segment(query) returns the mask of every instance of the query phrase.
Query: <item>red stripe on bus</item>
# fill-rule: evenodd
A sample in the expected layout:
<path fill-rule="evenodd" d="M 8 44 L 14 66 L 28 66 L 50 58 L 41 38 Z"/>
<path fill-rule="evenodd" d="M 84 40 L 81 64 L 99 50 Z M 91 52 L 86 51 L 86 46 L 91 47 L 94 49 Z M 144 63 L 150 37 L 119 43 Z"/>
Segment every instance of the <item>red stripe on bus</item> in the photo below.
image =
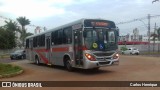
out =
<path fill-rule="evenodd" d="M 52 52 L 65 52 L 69 51 L 69 48 L 67 47 L 60 47 L 58 48 L 52 48 Z"/>
<path fill-rule="evenodd" d="M 44 55 L 40 53 L 44 51 L 45 50 L 40 49 L 42 50 L 35 50 L 36 53 L 37 51 L 37 53 L 43 61 L 44 61 L 47 65 L 49 60 L 44 56 L 42 56 Z"/>
<path fill-rule="evenodd" d="M 82 50 L 87 50 L 87 48 L 84 44 L 84 46 L 82 46 Z"/>
<path fill-rule="evenodd" d="M 82 51 L 87 50 L 87 47 L 85 46 L 78 46 L 74 48 L 77 50 L 84 50 Z"/>
<path fill-rule="evenodd" d="M 33 49 L 40 57 L 46 64 L 50 61 L 42 54 L 42 52 L 46 52 L 45 53 L 50 51 L 45 49 L 45 48 L 43 49 Z M 52 52 L 68 52 L 69 51 L 69 47 L 61 47 L 57 48 L 52 48 Z M 81 46 L 83 47 L 76 47 L 76 50 L 87 50 L 86 46 Z M 51 55 L 52 55 L 52 54 L 51 53 Z"/>
<path fill-rule="evenodd" d="M 49 52 L 49 50 L 43 49 L 36 49 L 36 51 L 41 52 Z"/>
<path fill-rule="evenodd" d="M 47 65 L 49 60 L 40 53 L 38 53 L 42 60 L 43 60 Z"/>

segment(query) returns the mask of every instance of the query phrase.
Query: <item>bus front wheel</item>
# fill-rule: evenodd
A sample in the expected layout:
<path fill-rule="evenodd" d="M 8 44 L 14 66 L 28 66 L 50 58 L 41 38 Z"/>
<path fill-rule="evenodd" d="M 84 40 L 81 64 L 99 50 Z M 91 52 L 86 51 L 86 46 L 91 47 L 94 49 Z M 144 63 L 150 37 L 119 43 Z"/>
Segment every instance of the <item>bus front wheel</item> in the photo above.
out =
<path fill-rule="evenodd" d="M 73 68 L 71 64 L 71 60 L 67 59 L 69 60 L 66 60 L 66 64 L 65 65 L 68 71 L 73 71 Z"/>

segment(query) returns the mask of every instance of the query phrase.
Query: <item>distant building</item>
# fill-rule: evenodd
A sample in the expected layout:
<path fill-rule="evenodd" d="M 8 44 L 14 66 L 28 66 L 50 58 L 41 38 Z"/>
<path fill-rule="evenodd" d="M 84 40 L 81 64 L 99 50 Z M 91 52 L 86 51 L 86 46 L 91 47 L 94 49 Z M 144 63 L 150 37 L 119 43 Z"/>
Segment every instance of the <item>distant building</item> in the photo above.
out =
<path fill-rule="evenodd" d="M 142 38 L 142 42 L 148 42 L 148 36 L 147 35 L 143 35 Z"/>
<path fill-rule="evenodd" d="M 124 43 L 129 44 L 145 44 L 149 43 L 148 40 L 149 36 L 148 38 L 148 34 L 146 35 L 141 35 L 140 36 L 139 31 L 136 27 L 133 31 L 133 33 L 131 34 L 128 33 L 127 35 L 119 36 L 119 44 L 126 44 Z M 153 37 L 150 37 L 150 43 L 154 43 Z M 157 37 L 155 40 L 155 43 L 160 43 L 160 40 L 159 42 Z M 155 34 L 153 33 L 157 34 L 156 30 L 155 32 L 150 32 L 150 35 Z"/>
<path fill-rule="evenodd" d="M 130 45 L 137 44 L 147 44 L 148 42 L 148 36 L 144 35 L 140 35 L 139 32 L 139 31 L 136 27 L 133 31 L 133 33 L 131 34 L 127 33 L 129 34 L 123 36 L 119 36 L 119 44 L 126 44 Z"/>

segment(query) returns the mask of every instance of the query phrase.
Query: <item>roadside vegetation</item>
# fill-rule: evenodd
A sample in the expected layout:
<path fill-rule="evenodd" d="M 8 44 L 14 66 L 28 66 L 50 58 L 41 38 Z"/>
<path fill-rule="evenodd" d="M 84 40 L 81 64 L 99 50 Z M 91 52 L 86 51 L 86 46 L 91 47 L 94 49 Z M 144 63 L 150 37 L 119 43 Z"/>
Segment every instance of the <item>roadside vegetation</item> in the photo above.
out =
<path fill-rule="evenodd" d="M 17 66 L 16 66 L 9 64 L 0 63 L 0 78 L 7 77 L 9 77 L 17 75 L 22 73 L 23 71 L 23 69 L 21 67 Z"/>
<path fill-rule="evenodd" d="M 119 49 L 122 51 L 126 51 L 128 49 L 124 46 Z"/>
<path fill-rule="evenodd" d="M 10 55 L 8 54 L 0 54 L 0 59 L 5 59 L 10 57 Z"/>
<path fill-rule="evenodd" d="M 33 35 L 32 33 L 27 32 L 27 28 L 26 30 L 25 26 L 30 24 L 30 20 L 25 17 L 18 17 L 17 19 L 18 23 L 15 21 L 9 20 L 5 21 L 5 25 L 0 27 L 0 43 L 1 41 L 0 46 L 0 48 L 1 50 L 12 49 L 16 47 L 16 46 L 21 47 L 25 46 L 24 45 L 25 38 L 28 36 Z M 20 37 L 17 37 L 17 32 L 21 33 L 20 34 Z"/>

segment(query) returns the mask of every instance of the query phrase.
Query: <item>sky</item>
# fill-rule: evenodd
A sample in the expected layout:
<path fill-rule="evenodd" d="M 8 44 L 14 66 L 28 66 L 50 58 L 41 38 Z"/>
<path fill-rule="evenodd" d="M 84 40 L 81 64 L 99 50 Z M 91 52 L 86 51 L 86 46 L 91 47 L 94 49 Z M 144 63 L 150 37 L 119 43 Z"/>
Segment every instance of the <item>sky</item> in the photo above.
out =
<path fill-rule="evenodd" d="M 32 25 L 34 25 L 47 28 L 47 30 L 57 27 L 82 18 L 99 18 L 113 21 L 116 23 L 123 22 L 143 17 L 147 17 L 148 13 L 152 16 L 156 15 L 160 15 L 160 1 L 158 1 L 152 4 L 152 0 L 0 0 L 0 16 L 1 16 L 15 20 L 20 16 L 24 16 L 30 20 Z M 118 24 L 117 27 L 119 27 L 120 31 L 120 35 L 131 34 L 133 33 L 133 29 L 138 28 L 140 34 L 146 34 L 147 32 L 147 26 L 148 22 L 147 19 L 145 19 L 141 21 L 136 21 L 131 23 L 123 24 Z M 160 27 L 160 17 L 156 17 L 158 18 L 151 18 L 151 31 L 153 31 L 155 23 L 156 23 L 157 27 Z M 34 31 L 35 27 L 28 26 L 26 31 L 34 33 Z M 4 25 L 4 19 L 0 17 L 0 26 Z"/>

